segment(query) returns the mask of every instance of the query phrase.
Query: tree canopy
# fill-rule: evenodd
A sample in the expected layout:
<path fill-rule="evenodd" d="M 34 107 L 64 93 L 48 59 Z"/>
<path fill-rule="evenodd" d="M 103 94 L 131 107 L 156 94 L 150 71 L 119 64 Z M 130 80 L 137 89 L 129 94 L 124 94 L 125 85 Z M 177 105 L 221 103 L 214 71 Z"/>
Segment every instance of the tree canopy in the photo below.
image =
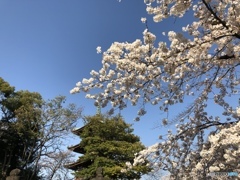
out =
<path fill-rule="evenodd" d="M 42 100 L 41 95 L 37 93 L 32 93 L 28 91 L 18 91 L 16 92 L 14 87 L 10 86 L 7 82 L 0 78 L 0 106 L 1 110 L 0 133 L 0 142 L 1 146 L 0 153 L 1 158 L 0 159 L 1 176 L 4 178 L 8 175 L 11 170 L 20 167 L 25 170 L 23 175 L 28 179 L 31 176 L 36 178 L 36 175 L 33 171 L 31 165 L 35 159 L 36 153 L 32 150 L 37 147 L 38 143 L 39 133 L 39 124 L 38 124 L 41 114 L 39 110 L 41 108 Z"/>
<path fill-rule="evenodd" d="M 147 13 L 153 15 L 153 19 L 157 23 L 172 17 L 178 18 L 191 17 L 187 26 L 183 27 L 181 32 L 170 31 L 166 33 L 170 41 L 165 42 L 157 42 L 157 36 L 148 29 L 144 30 L 142 40 L 138 39 L 133 42 L 114 42 L 109 49 L 102 53 L 102 68 L 98 71 L 92 70 L 90 78 L 77 83 L 76 87 L 72 89 L 70 93 L 87 92 L 86 98 L 95 99 L 95 105 L 106 107 L 110 102 L 112 107 L 109 111 L 111 115 L 115 110 L 127 108 L 130 101 L 133 106 L 138 105 L 142 106 L 137 113 L 136 121 L 139 121 L 141 116 L 147 113 L 144 105 L 149 104 L 158 106 L 160 111 L 170 114 L 170 109 L 180 103 L 189 102 L 188 106 L 180 110 L 176 118 L 172 120 L 164 117 L 162 123 L 166 126 L 176 124 L 176 133 L 170 130 L 166 136 L 160 136 L 160 142 L 144 151 L 136 159 L 134 165 L 139 164 L 146 157 L 150 158 L 158 168 L 168 171 L 176 179 L 196 178 L 205 179 L 209 172 L 220 171 L 224 172 L 235 171 L 240 175 L 239 154 L 240 156 L 239 125 L 240 109 L 238 99 L 239 92 L 240 40 L 240 0 L 218 0 L 164 0 L 160 1 L 152 0 L 145 0 Z M 209 105 L 213 105 L 217 112 L 209 111 Z M 143 23 L 147 23 L 146 18 L 142 18 Z M 99 53 L 101 48 L 97 47 Z"/>
<path fill-rule="evenodd" d="M 80 146 L 84 148 L 85 154 L 79 157 L 79 162 L 89 162 L 89 164 L 85 167 L 76 172 L 76 176 L 87 180 L 96 177 L 96 172 L 99 167 L 103 169 L 103 175 L 105 179 L 140 179 L 140 177 L 150 171 L 150 167 L 146 166 L 147 163 L 137 166 L 130 170 L 125 163 L 129 164 L 133 163 L 134 158 L 136 153 L 137 153 L 145 148 L 141 143 L 139 137 L 133 134 L 133 130 L 130 124 L 125 123 L 121 117 L 107 118 L 101 115 L 97 115 L 93 116 L 89 116 L 85 118 L 87 123 L 82 129 L 82 132 L 79 133 L 79 137 L 81 138 Z"/>
<path fill-rule="evenodd" d="M 62 174 L 67 180 L 67 171 L 62 167 L 70 157 L 69 153 L 63 151 L 63 146 L 68 134 L 73 127 L 75 127 L 76 120 L 80 117 L 81 109 L 77 108 L 74 104 L 69 104 L 69 106 L 64 106 L 66 98 L 62 96 L 58 96 L 51 100 L 43 100 L 39 93 L 26 91 L 15 91 L 15 88 L 9 85 L 9 83 L 0 78 L 0 157 L 0 178 L 4 179 L 8 176 L 10 171 L 16 168 L 21 169 L 21 176 L 26 180 L 33 180 L 42 178 L 51 179 L 58 177 Z M 54 171 L 50 169 L 54 167 Z M 46 174 L 43 172 L 49 172 Z"/>

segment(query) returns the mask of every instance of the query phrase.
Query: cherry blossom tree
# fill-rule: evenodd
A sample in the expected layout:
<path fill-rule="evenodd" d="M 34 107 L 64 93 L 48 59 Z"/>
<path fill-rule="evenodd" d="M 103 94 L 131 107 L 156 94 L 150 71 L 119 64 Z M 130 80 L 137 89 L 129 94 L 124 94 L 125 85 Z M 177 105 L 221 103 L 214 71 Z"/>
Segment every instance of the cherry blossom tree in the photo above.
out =
<path fill-rule="evenodd" d="M 107 51 L 102 53 L 101 47 L 97 47 L 97 52 L 102 54 L 102 68 L 98 71 L 92 70 L 90 78 L 77 83 L 76 87 L 72 89 L 71 93 L 87 92 L 86 98 L 95 99 L 95 105 L 105 107 L 111 104 L 110 114 L 113 114 L 115 109 L 123 109 L 129 106 L 141 105 L 135 120 L 139 121 L 141 116 L 147 113 L 144 105 L 149 104 L 158 106 L 159 110 L 169 114 L 171 109 L 178 104 L 188 101 L 189 105 L 182 109 L 174 119 L 163 118 L 162 122 L 164 126 L 176 125 L 176 131 L 168 131 L 168 135 L 160 136 L 160 142 L 140 152 L 136 157 L 133 165 L 141 163 L 147 158 L 152 162 L 151 166 L 168 171 L 174 179 L 183 179 L 192 178 L 205 179 L 210 172 L 238 172 L 240 178 L 240 165 L 239 161 L 240 153 L 240 136 L 239 127 L 240 109 L 238 99 L 238 93 L 240 81 L 239 73 L 240 59 L 240 0 L 200 0 L 196 1 L 188 0 L 145 0 L 147 13 L 153 15 L 153 20 L 157 23 L 172 17 L 183 18 L 190 15 L 194 16 L 194 21 L 183 27 L 181 32 L 168 31 L 169 42 L 157 42 L 157 37 L 148 28 L 144 30 L 142 40 L 138 39 L 131 43 L 127 42 L 114 42 Z M 217 112 L 209 111 L 208 105 L 213 105 Z M 142 22 L 147 23 L 146 18 L 141 18 Z"/>

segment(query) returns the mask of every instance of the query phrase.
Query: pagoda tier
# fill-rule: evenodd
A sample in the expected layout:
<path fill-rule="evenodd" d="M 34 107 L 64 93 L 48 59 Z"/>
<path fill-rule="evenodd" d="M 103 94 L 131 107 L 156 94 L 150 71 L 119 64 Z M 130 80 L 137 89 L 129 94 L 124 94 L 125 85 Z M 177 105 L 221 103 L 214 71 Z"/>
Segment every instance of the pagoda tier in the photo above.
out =
<path fill-rule="evenodd" d="M 80 144 L 76 144 L 78 145 L 69 146 L 68 149 L 74 152 L 82 154 L 85 154 L 85 151 L 83 147 L 82 148 Z"/>
<path fill-rule="evenodd" d="M 91 160 L 87 161 L 76 161 L 76 162 L 64 165 L 64 167 L 75 171 L 78 171 L 84 168 L 85 167 L 89 166 L 91 164 Z"/>
<path fill-rule="evenodd" d="M 89 161 L 84 161 L 78 160 L 78 161 L 68 164 L 64 165 L 65 168 L 70 169 L 74 171 L 78 171 L 84 168 L 89 166 L 91 163 L 90 159 Z M 80 143 L 72 146 L 69 146 L 68 149 L 74 152 L 82 154 L 85 154 L 86 151 L 84 149 L 80 144 Z M 74 134 L 78 136 L 83 132 L 83 130 L 86 126 L 85 124 L 85 126 L 78 128 L 73 129 L 72 132 Z"/>
<path fill-rule="evenodd" d="M 92 163 L 91 160 L 85 161 L 78 160 L 78 161 L 68 164 L 64 165 L 64 167 L 75 171 L 79 171 L 84 168 L 89 166 Z M 81 146 L 80 143 L 79 144 L 71 146 L 68 147 L 69 150 L 82 154 L 84 154 L 87 152 L 83 149 L 85 148 Z M 87 124 L 82 127 L 78 128 L 74 128 L 72 131 L 72 133 L 78 136 L 82 133 L 83 133 L 84 128 L 85 128 L 91 124 L 89 123 Z M 101 123 L 104 121 L 100 121 Z"/>
<path fill-rule="evenodd" d="M 82 133 L 83 130 L 85 126 L 78 128 L 74 128 L 72 131 L 73 134 L 78 135 L 81 133 Z"/>
<path fill-rule="evenodd" d="M 82 127 L 78 128 L 74 128 L 72 131 L 72 133 L 76 135 L 80 135 L 83 131 L 85 127 L 89 126 L 91 123 L 91 122 L 87 124 Z M 101 123 L 103 123 L 103 121 L 98 121 Z"/>

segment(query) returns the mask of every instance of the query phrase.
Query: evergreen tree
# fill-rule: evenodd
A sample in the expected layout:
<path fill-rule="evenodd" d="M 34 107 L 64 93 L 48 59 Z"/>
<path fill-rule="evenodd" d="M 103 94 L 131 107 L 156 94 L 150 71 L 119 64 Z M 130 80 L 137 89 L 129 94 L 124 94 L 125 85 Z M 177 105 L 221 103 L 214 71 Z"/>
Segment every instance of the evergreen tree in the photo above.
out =
<path fill-rule="evenodd" d="M 132 135 L 133 130 L 130 124 L 125 123 L 121 117 L 108 118 L 98 114 L 98 115 L 86 117 L 86 124 L 79 133 L 81 139 L 80 146 L 85 150 L 85 154 L 79 158 L 78 162 L 82 167 L 75 173 L 76 177 L 88 180 L 96 177 L 96 172 L 98 168 L 102 168 L 103 172 L 102 172 L 104 179 L 139 179 L 141 175 L 145 174 L 151 170 L 145 164 L 140 166 L 136 166 L 132 169 L 128 171 L 129 167 L 127 165 L 133 162 L 135 154 L 145 148 L 141 143 L 139 137 L 133 134 Z"/>
<path fill-rule="evenodd" d="M 17 168 L 21 170 L 20 176 L 25 180 L 36 180 L 41 178 L 48 179 L 53 179 L 62 174 L 66 175 L 68 173 L 64 168 L 63 172 L 63 165 L 69 156 L 62 148 L 65 138 L 73 127 L 81 112 L 73 103 L 66 107 L 64 103 L 66 99 L 64 96 L 58 96 L 51 100 L 44 101 L 39 93 L 26 91 L 15 91 L 15 88 L 9 85 L 9 83 L 0 78 L 0 179 L 6 179 L 12 169 Z M 54 171 L 50 171 L 54 164 Z M 60 164 L 58 160 L 62 160 Z"/>
<path fill-rule="evenodd" d="M 39 138 L 39 125 L 40 113 L 39 109 L 41 108 L 42 100 L 41 95 L 37 93 L 33 93 L 28 91 L 15 91 L 15 88 L 11 86 L 7 82 L 0 78 L 0 107 L 1 111 L 0 120 L 0 170 L 1 172 L 0 177 L 4 179 L 9 173 L 12 169 L 19 168 L 23 170 L 21 176 L 24 176 L 25 179 L 29 179 L 30 176 L 33 179 L 37 179 L 36 173 L 32 169 L 31 165 L 35 158 L 36 153 L 34 148 L 37 147 Z"/>

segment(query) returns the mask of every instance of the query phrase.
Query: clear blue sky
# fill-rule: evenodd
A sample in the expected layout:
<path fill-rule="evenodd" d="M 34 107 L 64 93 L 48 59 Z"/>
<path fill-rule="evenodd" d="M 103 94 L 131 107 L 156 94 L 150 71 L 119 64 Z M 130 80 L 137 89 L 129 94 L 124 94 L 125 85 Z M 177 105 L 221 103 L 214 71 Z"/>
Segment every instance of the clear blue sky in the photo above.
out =
<path fill-rule="evenodd" d="M 166 22 L 159 24 L 152 23 L 152 17 L 147 15 L 145 9 L 146 7 L 142 0 L 124 0 L 120 3 L 116 0 L 93 0 L 89 1 L 73 0 L 69 1 L 65 0 L 39 0 L 35 1 L 25 0 L 18 1 L 0 0 L 0 76 L 14 86 L 19 90 L 26 90 L 38 92 L 46 99 L 52 98 L 58 95 L 65 95 L 69 103 L 73 102 L 80 106 L 84 107 L 84 115 L 93 115 L 96 111 L 92 101 L 84 98 L 85 94 L 70 95 L 69 91 L 76 85 L 74 84 L 82 79 L 90 77 L 89 73 L 92 69 L 99 70 L 101 67 L 101 55 L 96 53 L 96 47 L 101 46 L 103 51 L 107 49 L 114 41 L 124 42 L 125 41 L 133 41 L 138 38 L 142 39 L 142 33 L 146 26 L 140 21 L 141 17 L 148 17 L 150 31 L 154 32 L 161 40 L 165 41 L 166 37 L 162 36 L 162 31 L 168 31 L 173 29 L 180 30 L 185 21 L 181 21 L 172 19 Z M 136 134 L 140 136 L 143 143 L 147 146 L 155 143 L 162 129 L 153 129 L 162 118 L 161 113 L 150 107 L 151 112 L 139 122 L 135 124 L 133 120 L 137 112 L 133 107 L 121 113 L 128 123 L 134 123 L 133 127 Z"/>

